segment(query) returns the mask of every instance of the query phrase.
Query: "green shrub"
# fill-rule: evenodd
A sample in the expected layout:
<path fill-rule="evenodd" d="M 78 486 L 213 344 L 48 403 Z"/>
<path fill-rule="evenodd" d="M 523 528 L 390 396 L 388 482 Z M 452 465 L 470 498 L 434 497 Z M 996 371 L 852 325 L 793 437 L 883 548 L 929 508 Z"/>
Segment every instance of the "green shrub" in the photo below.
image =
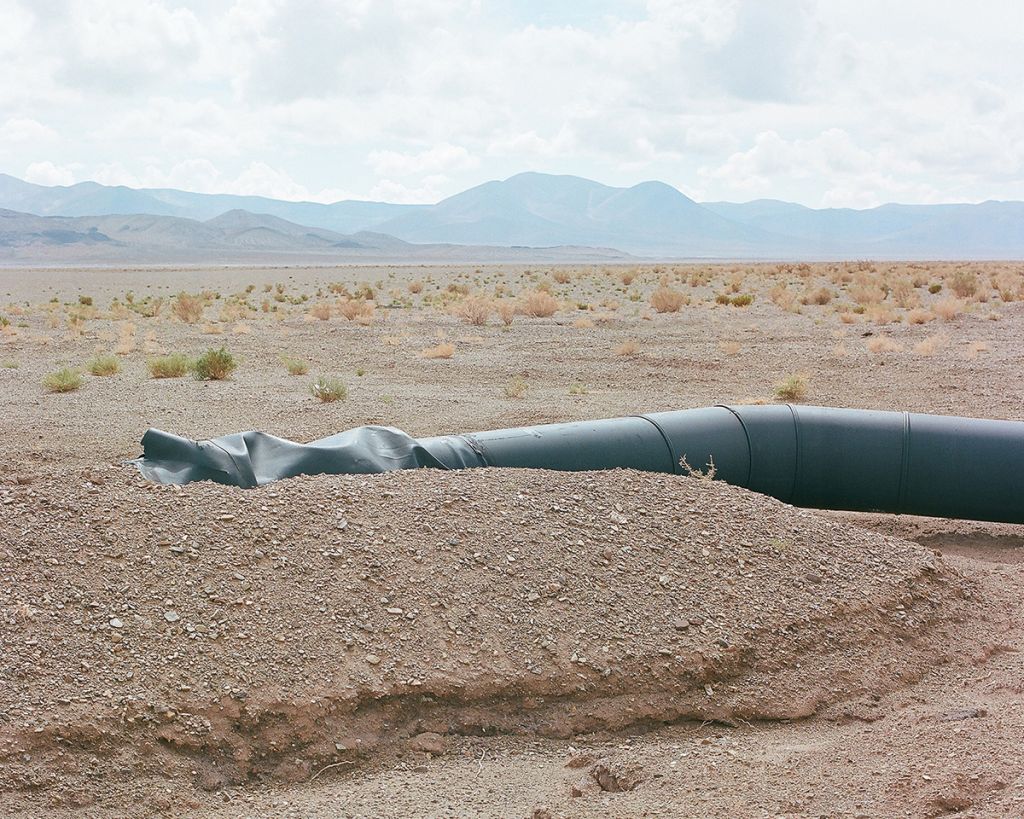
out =
<path fill-rule="evenodd" d="M 153 358 L 146 363 L 151 377 L 155 379 L 183 377 L 190 368 L 190 361 L 186 355 L 179 353 Z"/>
<path fill-rule="evenodd" d="M 791 375 L 777 385 L 775 391 L 776 397 L 782 400 L 789 401 L 800 401 L 806 396 L 807 390 L 807 385 L 806 378 L 801 375 Z"/>
<path fill-rule="evenodd" d="M 729 301 L 730 305 L 736 307 L 745 307 L 750 305 L 753 301 L 753 296 L 749 294 L 741 294 L 732 297 Z"/>
<path fill-rule="evenodd" d="M 328 403 L 340 400 L 345 400 L 347 397 L 347 388 L 343 382 L 339 379 L 320 376 L 313 383 L 310 388 L 312 395 L 322 402 Z"/>
<path fill-rule="evenodd" d="M 228 378 L 238 366 L 234 358 L 223 346 L 220 349 L 211 349 L 199 356 L 193 363 L 191 368 L 194 376 L 199 380 L 222 380 Z"/>
<path fill-rule="evenodd" d="M 112 376 L 120 371 L 120 363 L 117 357 L 111 354 L 108 354 L 95 357 L 88 362 L 87 367 L 90 373 L 95 376 Z"/>
<path fill-rule="evenodd" d="M 83 382 L 82 376 L 79 371 L 66 367 L 47 375 L 43 378 L 43 386 L 48 392 L 57 393 L 64 393 L 74 391 L 80 388 Z"/>
<path fill-rule="evenodd" d="M 935 283 L 928 286 L 928 292 L 931 294 L 936 294 L 942 291 L 943 287 L 942 284 Z"/>
<path fill-rule="evenodd" d="M 93 297 L 86 295 L 80 295 L 78 299 L 78 303 L 83 306 L 93 306 Z"/>

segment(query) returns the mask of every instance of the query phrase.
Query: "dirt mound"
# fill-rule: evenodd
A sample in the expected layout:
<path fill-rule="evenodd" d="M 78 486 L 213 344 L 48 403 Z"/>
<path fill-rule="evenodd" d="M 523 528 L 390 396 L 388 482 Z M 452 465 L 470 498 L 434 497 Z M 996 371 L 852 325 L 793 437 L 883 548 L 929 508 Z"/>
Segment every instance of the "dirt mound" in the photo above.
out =
<path fill-rule="evenodd" d="M 883 691 L 943 657 L 972 588 L 931 551 L 715 482 L 626 471 L 591 473 L 495 470 L 301 478 L 250 491 L 199 483 L 184 488 L 149 485 L 126 469 L 0 485 L 0 789 L 50 789 L 58 803 L 85 801 L 110 782 L 144 775 L 180 777 L 210 789 L 251 779 L 306 780 L 327 765 L 347 765 L 400 741 L 418 753 L 443 754 L 447 735 L 526 733 L 555 737 L 689 718 L 724 721 L 800 717 L 843 698 Z"/>

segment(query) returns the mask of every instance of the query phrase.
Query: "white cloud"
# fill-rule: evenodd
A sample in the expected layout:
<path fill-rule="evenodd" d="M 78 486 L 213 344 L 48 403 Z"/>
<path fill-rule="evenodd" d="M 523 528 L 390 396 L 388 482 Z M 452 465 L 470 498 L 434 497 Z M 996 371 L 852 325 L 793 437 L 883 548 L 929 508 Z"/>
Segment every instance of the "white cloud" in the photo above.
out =
<path fill-rule="evenodd" d="M 470 154 L 464 147 L 444 143 L 417 153 L 405 153 L 394 151 L 372 151 L 368 157 L 368 162 L 376 173 L 381 176 L 404 176 L 444 171 L 454 169 L 468 169 L 478 167 L 480 163 L 479 158 Z"/>
<path fill-rule="evenodd" d="M 338 194 L 429 202 L 474 184 L 527 169 L 584 175 L 619 185 L 657 177 L 709 198 L 776 197 L 812 203 L 1024 197 L 1024 99 L 1017 88 L 1024 65 L 1018 0 L 986 0 L 984 12 L 920 0 L 859 0 L 857 4 L 809 0 L 652 0 L 602 4 L 589 13 L 569 13 L 568 4 L 493 4 L 470 0 L 104 0 L 4 0 L 0 5 L 0 171 L 18 173 L 31 166 L 35 179 L 98 179 L 318 199 Z"/>
<path fill-rule="evenodd" d="M 31 118 L 19 117 L 14 117 L 9 119 L 0 126 L 0 144 L 7 144 L 26 143 L 38 146 L 58 139 L 57 131 Z"/>
<path fill-rule="evenodd" d="M 60 185 L 67 186 L 75 183 L 75 176 L 72 168 L 59 166 L 49 161 L 31 163 L 26 169 L 23 176 L 26 181 L 36 184 L 49 186 Z"/>

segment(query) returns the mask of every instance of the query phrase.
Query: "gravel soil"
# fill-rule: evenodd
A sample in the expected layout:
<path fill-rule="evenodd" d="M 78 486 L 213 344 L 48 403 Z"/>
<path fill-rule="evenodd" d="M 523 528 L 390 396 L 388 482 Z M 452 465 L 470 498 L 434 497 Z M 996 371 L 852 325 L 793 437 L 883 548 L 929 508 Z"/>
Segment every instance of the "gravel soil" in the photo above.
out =
<path fill-rule="evenodd" d="M 712 299 L 737 273 L 710 267 L 711 282 L 678 286 L 702 300 L 675 314 L 655 314 L 645 300 L 665 273 L 642 269 L 627 287 L 616 269 L 569 268 L 556 315 L 472 327 L 426 296 L 460 287 L 532 289 L 551 273 L 515 268 L 0 271 L 0 313 L 11 320 L 0 335 L 0 659 L 0 814 L 29 816 L 875 816 L 1024 815 L 1022 612 L 1024 527 L 806 511 L 708 480 L 621 471 L 573 474 L 507 470 L 300 478 L 249 491 L 198 483 L 182 488 L 150 485 L 124 464 L 147 425 L 200 438 L 253 427 L 304 441 L 361 423 L 387 423 L 421 435 L 769 398 L 779 379 L 803 371 L 811 403 L 1024 418 L 1020 303 L 973 302 L 952 320 L 879 325 L 819 304 L 788 313 L 766 295 L 782 272 L 757 269 L 742 285 L 756 296 L 748 309 L 717 305 Z M 226 320 L 211 302 L 202 325 L 161 317 L 66 319 L 81 294 L 97 303 L 205 287 L 232 292 L 279 281 L 297 303 Z M 241 360 L 231 381 L 149 380 L 147 356 L 226 344 Z M 379 306 L 370 322 L 309 318 L 308 307 L 337 280 L 374 283 Z M 66 394 L 46 394 L 43 374 L 120 346 L 121 371 Z M 346 380 L 348 401 L 320 405 L 307 384 L 319 372 Z M 383 292 L 405 293 L 408 282 L 426 283 L 410 304 L 385 310 Z M 447 340 L 456 347 L 451 359 L 424 359 L 419 351 Z M 309 361 L 309 377 L 288 376 L 282 356 Z M 520 398 L 504 388 L 515 377 L 528 385 Z M 881 333 L 895 344 L 866 346 Z"/>

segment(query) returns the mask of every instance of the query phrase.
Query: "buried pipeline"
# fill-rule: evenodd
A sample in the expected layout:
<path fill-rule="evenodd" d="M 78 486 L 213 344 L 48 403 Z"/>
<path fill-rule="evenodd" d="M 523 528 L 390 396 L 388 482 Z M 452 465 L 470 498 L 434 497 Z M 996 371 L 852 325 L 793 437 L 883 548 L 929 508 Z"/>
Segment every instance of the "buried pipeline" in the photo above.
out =
<path fill-rule="evenodd" d="M 569 471 L 623 468 L 678 474 L 713 463 L 716 478 L 797 506 L 823 509 L 882 512 L 1024 524 L 1024 422 L 980 419 L 912 413 L 786 405 L 723 406 L 415 439 L 396 429 L 376 426 L 360 427 L 303 445 L 259 432 L 237 433 L 206 441 L 194 441 L 151 429 L 143 436 L 143 456 L 132 462 L 149 480 L 176 485 L 204 479 L 247 488 L 302 474 L 356 474 L 424 467 L 447 469 L 486 467 L 536 468 Z"/>

